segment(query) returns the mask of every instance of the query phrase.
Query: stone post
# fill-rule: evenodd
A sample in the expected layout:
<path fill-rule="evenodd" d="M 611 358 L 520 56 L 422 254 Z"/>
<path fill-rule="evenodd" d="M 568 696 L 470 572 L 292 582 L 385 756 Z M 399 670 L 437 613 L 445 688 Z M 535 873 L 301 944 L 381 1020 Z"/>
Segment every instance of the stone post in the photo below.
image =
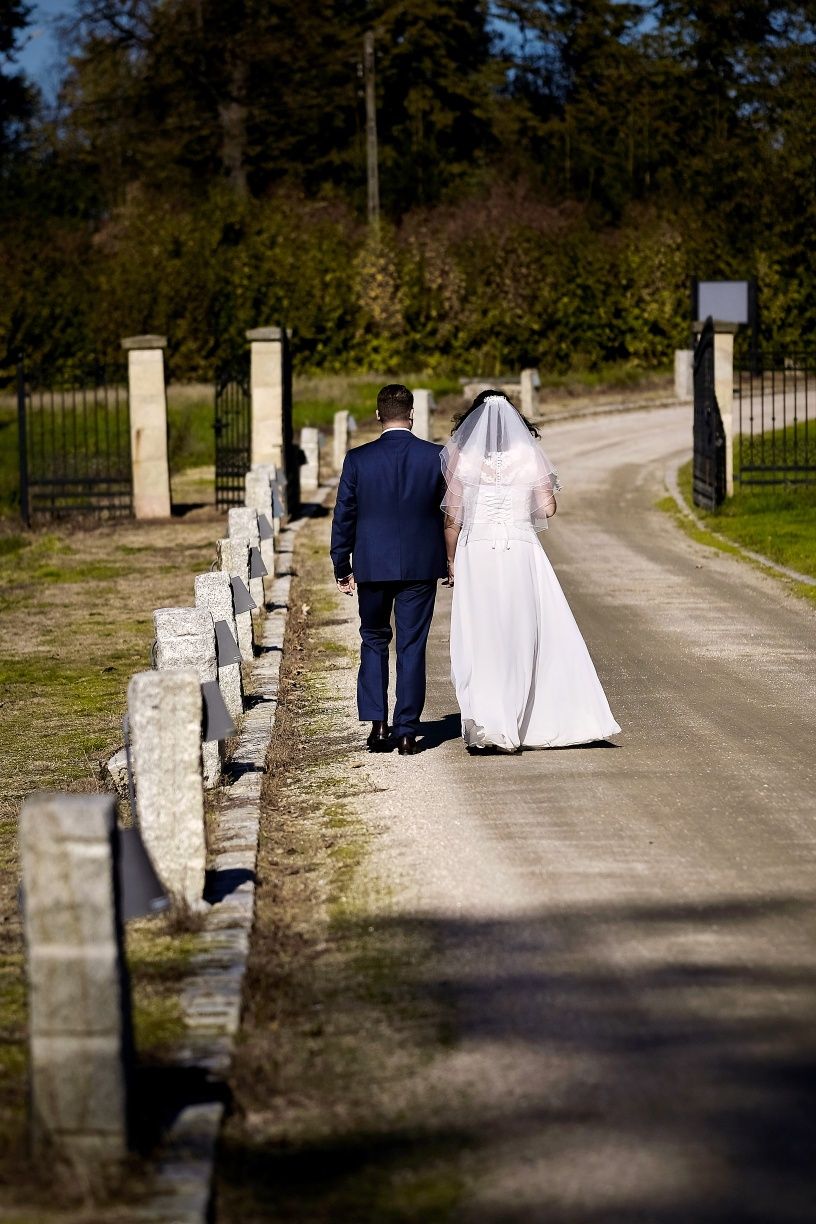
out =
<path fill-rule="evenodd" d="M 251 436 L 252 440 L 251 465 L 270 464 L 280 467 L 286 467 L 285 443 L 285 338 L 281 327 L 264 327 L 246 331 L 246 337 L 250 344 L 250 375 L 252 423 Z"/>
<path fill-rule="evenodd" d="M 342 469 L 343 463 L 348 449 L 349 437 L 349 420 L 350 414 L 348 410 L 342 410 L 334 413 L 333 430 L 333 462 L 334 470 L 339 474 Z"/>
<path fill-rule="evenodd" d="M 674 357 L 674 386 L 676 399 L 682 401 L 689 401 L 693 399 L 693 363 L 694 357 L 693 350 L 675 350 Z"/>
<path fill-rule="evenodd" d="M 214 622 L 209 612 L 201 608 L 165 608 L 154 611 L 154 621 L 157 646 L 156 667 L 160 671 L 196 669 L 201 683 L 217 680 L 217 669 Z M 199 738 L 205 788 L 209 789 L 216 785 L 220 776 L 220 759 L 219 744 L 215 741 L 201 743 L 202 725 L 199 721 Z"/>
<path fill-rule="evenodd" d="M 163 349 L 167 346 L 165 337 L 148 335 L 124 338 L 121 345 L 128 353 L 129 406 L 134 515 L 138 519 L 168 518 L 171 513 L 171 503 L 168 456 L 168 428 Z"/>
<path fill-rule="evenodd" d="M 260 552 L 260 537 L 257 511 L 250 507 L 231 507 L 228 512 L 228 534 L 230 539 L 236 541 L 245 540 L 250 550 L 249 591 L 259 610 L 264 607 L 264 589 L 262 576 L 252 577 L 252 550 L 256 550 L 255 557 L 262 559 Z"/>
<path fill-rule="evenodd" d="M 136 781 L 136 806 L 141 836 L 162 883 L 178 907 L 192 910 L 201 907 L 205 878 L 206 848 L 201 760 L 202 697 L 200 675 L 195 668 L 144 672 L 132 676 L 128 689 L 128 707 L 133 771 Z"/>
<path fill-rule="evenodd" d="M 269 575 L 263 580 L 264 594 L 270 594 L 275 575 L 275 549 L 274 540 L 275 526 L 274 499 L 269 466 L 259 466 L 248 471 L 245 478 L 245 505 L 257 511 L 261 556 Z"/>
<path fill-rule="evenodd" d="M 249 595 L 249 547 L 246 539 L 236 540 L 226 538 L 217 541 L 217 567 L 230 577 L 240 579 Z M 251 662 L 254 656 L 254 641 L 251 611 L 240 611 L 236 608 L 235 615 L 239 648 L 244 662 Z"/>
<path fill-rule="evenodd" d="M 228 645 L 224 631 L 224 626 L 238 650 L 238 636 L 229 575 L 219 570 L 196 575 L 194 582 L 196 607 L 205 609 L 212 616 L 215 626 L 218 682 L 230 715 L 236 724 L 243 712 L 243 693 L 240 662 L 228 662 L 225 658 L 225 649 Z"/>
<path fill-rule="evenodd" d="M 429 441 L 431 434 L 431 413 L 435 408 L 433 392 L 427 389 L 414 389 L 412 393 L 414 398 L 414 418 L 413 431 L 416 436 Z"/>
<path fill-rule="evenodd" d="M 532 419 L 537 415 L 538 407 L 538 397 L 537 393 L 540 386 L 540 380 L 537 368 L 528 368 L 521 371 L 520 383 L 521 413 L 528 419 Z"/>
<path fill-rule="evenodd" d="M 305 462 L 302 466 L 300 480 L 301 490 L 312 492 L 317 490 L 319 486 L 319 470 L 320 436 L 318 428 L 305 427 L 300 430 L 300 446 L 305 456 Z"/>
<path fill-rule="evenodd" d="M 107 795 L 58 794 L 41 792 L 26 799 L 20 815 L 19 831 L 24 897 L 24 923 L 29 991 L 30 1088 L 32 1137 L 36 1155 L 49 1162 L 54 1154 L 81 1171 L 83 1180 L 103 1178 L 104 1169 L 124 1159 L 128 1145 L 128 1068 L 131 1052 L 130 1001 L 122 938 L 118 875 L 115 797 Z"/>
<path fill-rule="evenodd" d="M 726 497 L 734 496 L 733 460 L 734 418 L 733 408 L 734 370 L 733 352 L 735 335 L 739 325 L 714 320 L 714 389 L 724 428 L 725 440 Z M 699 335 L 704 324 L 697 322 L 694 326 L 695 335 Z"/>

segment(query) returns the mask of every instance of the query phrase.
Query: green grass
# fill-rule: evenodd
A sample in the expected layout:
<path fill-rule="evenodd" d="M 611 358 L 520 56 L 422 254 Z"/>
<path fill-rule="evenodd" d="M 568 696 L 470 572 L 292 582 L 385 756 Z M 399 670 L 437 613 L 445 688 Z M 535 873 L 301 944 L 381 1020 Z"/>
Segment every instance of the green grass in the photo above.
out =
<path fill-rule="evenodd" d="M 400 382 L 410 387 L 424 387 L 432 390 L 437 401 L 446 396 L 458 395 L 462 389 L 457 379 L 419 373 L 376 374 L 349 376 L 300 377 L 295 379 L 293 401 L 294 428 L 298 429 L 305 425 L 326 428 L 331 428 L 334 413 L 343 409 L 349 410 L 358 421 L 374 417 L 377 392 L 386 382 Z"/>
<path fill-rule="evenodd" d="M 543 398 L 550 398 L 547 392 L 562 393 L 571 396 L 628 390 L 651 391 L 665 390 L 670 392 L 673 388 L 673 374 L 668 366 L 646 369 L 625 361 L 606 363 L 590 369 L 577 366 L 569 371 L 560 373 L 539 369 Z"/>
<path fill-rule="evenodd" d="M 694 506 L 694 511 L 704 524 L 736 544 L 761 554 L 773 561 L 816 578 L 816 485 L 793 485 L 757 486 L 735 484 L 735 495 L 713 512 Z M 677 473 L 680 490 L 688 505 L 692 507 L 692 460 Z"/>

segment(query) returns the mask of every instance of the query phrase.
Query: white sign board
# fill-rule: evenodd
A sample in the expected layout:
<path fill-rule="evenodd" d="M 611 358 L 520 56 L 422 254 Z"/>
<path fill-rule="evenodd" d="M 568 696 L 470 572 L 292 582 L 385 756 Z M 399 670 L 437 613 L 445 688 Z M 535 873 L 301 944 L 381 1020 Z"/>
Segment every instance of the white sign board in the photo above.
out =
<path fill-rule="evenodd" d="M 716 321 L 735 324 L 747 324 L 751 321 L 749 311 L 749 281 L 704 281 L 700 280 L 697 287 L 697 318 L 701 321 L 710 316 Z"/>

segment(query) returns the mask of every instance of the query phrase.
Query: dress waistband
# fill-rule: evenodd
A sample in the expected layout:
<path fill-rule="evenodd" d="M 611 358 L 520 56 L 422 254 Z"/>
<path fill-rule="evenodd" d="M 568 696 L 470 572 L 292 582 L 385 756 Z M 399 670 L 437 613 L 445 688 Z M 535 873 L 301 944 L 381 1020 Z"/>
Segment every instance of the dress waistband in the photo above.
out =
<path fill-rule="evenodd" d="M 465 546 L 474 542 L 490 542 L 494 549 L 498 546 L 506 550 L 511 547 L 511 541 L 527 543 L 537 542 L 537 535 L 531 523 L 506 522 L 474 522 L 463 529 L 460 538 L 460 543 Z"/>

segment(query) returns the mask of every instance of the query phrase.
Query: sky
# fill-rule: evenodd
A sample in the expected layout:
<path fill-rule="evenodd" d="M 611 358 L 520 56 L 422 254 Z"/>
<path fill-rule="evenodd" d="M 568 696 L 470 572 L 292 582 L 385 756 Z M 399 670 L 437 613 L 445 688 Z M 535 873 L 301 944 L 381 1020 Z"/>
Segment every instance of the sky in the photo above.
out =
<path fill-rule="evenodd" d="M 62 58 L 56 34 L 56 24 L 59 19 L 72 15 L 76 8 L 75 0 L 34 0 L 31 22 L 25 32 L 25 41 L 16 58 L 17 64 L 42 90 L 48 102 L 55 99 L 62 72 Z M 494 28 L 501 29 L 503 24 L 495 21 Z"/>
<path fill-rule="evenodd" d="M 25 42 L 16 58 L 17 63 L 40 87 L 50 100 L 55 96 L 61 71 L 61 57 L 55 33 L 55 21 L 72 13 L 76 6 L 69 0 L 35 0 L 31 21 L 24 34 Z"/>

